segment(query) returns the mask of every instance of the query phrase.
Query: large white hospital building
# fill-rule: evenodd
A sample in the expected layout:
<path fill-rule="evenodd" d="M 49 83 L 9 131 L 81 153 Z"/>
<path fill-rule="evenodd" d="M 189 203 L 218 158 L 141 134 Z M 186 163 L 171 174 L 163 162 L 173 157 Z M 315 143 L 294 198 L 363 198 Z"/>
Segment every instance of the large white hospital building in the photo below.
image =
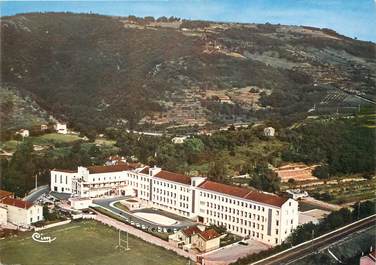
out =
<path fill-rule="evenodd" d="M 51 171 L 51 191 L 63 193 L 69 193 L 73 196 L 94 198 L 103 196 L 120 195 L 130 195 L 135 196 L 150 206 L 178 214 L 205 224 L 213 224 L 226 227 L 228 231 L 241 236 L 248 236 L 254 239 L 259 240 L 271 245 L 281 244 L 298 224 L 298 204 L 294 199 L 283 198 L 273 194 L 256 191 L 240 187 L 232 186 L 210 181 L 203 177 L 189 177 L 184 175 L 163 170 L 157 167 L 141 167 L 123 163 L 118 165 L 102 166 L 78 167 L 77 171 L 55 169 Z"/>

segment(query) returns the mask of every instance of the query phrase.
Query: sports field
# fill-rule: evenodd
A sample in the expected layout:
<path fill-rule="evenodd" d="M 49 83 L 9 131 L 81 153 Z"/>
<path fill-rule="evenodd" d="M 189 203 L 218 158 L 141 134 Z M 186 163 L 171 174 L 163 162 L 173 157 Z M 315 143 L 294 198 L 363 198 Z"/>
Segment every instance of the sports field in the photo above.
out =
<path fill-rule="evenodd" d="M 170 265 L 187 264 L 188 260 L 175 254 L 175 253 L 153 245 L 129 235 L 129 251 L 120 250 L 115 248 L 118 241 L 118 232 L 114 229 L 103 225 L 94 221 L 82 221 L 84 222 L 74 223 L 42 231 L 44 236 L 48 236 L 57 237 L 52 243 L 39 243 L 34 241 L 31 237 L 32 233 L 30 233 L 10 239 L 0 240 L 0 264 L 39 265 L 102 265 L 157 265 L 168 264 Z M 126 238 L 124 233 L 122 237 Z"/>

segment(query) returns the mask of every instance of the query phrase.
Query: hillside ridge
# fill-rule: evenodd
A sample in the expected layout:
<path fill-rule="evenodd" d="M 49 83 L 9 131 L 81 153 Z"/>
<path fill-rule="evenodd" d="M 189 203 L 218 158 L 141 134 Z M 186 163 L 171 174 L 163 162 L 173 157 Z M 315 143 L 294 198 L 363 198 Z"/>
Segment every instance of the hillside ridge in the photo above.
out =
<path fill-rule="evenodd" d="M 69 121 L 70 125 L 81 131 L 102 131 L 108 127 L 159 127 L 163 128 L 185 125 L 219 124 L 274 119 L 287 124 L 303 119 L 310 114 L 331 113 L 336 111 L 353 112 L 360 105 L 373 104 L 376 100 L 376 47 L 374 43 L 356 40 L 341 35 L 329 29 L 319 29 L 311 27 L 262 24 L 219 23 L 215 22 L 181 20 L 177 18 L 158 18 L 114 17 L 91 14 L 51 13 L 31 13 L 1 18 L 2 86 L 10 86 L 33 97 L 39 105 L 57 118 Z"/>

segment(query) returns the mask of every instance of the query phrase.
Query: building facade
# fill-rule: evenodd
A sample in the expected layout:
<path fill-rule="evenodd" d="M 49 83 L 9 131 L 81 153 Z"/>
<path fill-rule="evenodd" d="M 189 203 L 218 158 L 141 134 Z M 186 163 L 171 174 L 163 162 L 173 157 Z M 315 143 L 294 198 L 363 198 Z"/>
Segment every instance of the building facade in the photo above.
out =
<path fill-rule="evenodd" d="M 43 220 L 43 207 L 41 206 L 17 199 L 6 197 L 0 201 L 0 206 L 7 210 L 7 222 L 11 223 L 15 225 L 20 226 L 27 227 L 36 222 Z"/>
<path fill-rule="evenodd" d="M 294 199 L 283 198 L 273 194 L 256 191 L 245 188 L 227 185 L 207 180 L 203 177 L 190 177 L 180 174 L 163 170 L 157 167 L 139 167 L 126 164 L 121 165 L 78 167 L 77 171 L 59 170 L 55 169 L 51 171 L 51 191 L 68 193 L 81 198 L 89 198 L 118 195 L 129 195 L 134 196 L 149 206 L 164 210 L 189 218 L 194 219 L 204 224 L 212 224 L 225 227 L 229 231 L 240 236 L 252 238 L 274 246 L 283 242 L 298 224 L 298 204 Z"/>
<path fill-rule="evenodd" d="M 54 129 L 55 129 L 57 133 L 63 134 L 67 134 L 68 132 L 67 126 L 66 123 L 62 123 L 58 122 L 54 125 Z"/>

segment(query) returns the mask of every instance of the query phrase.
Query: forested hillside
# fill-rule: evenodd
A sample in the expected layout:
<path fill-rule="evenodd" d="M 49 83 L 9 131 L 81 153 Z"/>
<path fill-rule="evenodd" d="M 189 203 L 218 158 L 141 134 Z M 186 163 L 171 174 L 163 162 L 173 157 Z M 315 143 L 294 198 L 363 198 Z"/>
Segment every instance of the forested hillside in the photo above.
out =
<path fill-rule="evenodd" d="M 1 64 L 2 86 L 33 99 L 40 107 L 56 117 L 68 121 L 70 125 L 81 131 L 101 131 L 110 126 L 131 128 L 159 124 L 166 125 L 218 123 L 275 119 L 287 125 L 306 117 L 312 107 L 317 112 L 353 111 L 358 105 L 372 104 L 376 97 L 376 63 L 375 44 L 351 39 L 326 29 L 277 25 L 235 24 L 195 21 L 182 21 L 175 18 L 169 19 L 111 17 L 98 15 L 59 13 L 37 13 L 1 18 Z M 12 107 L 11 102 L 1 103 Z"/>

